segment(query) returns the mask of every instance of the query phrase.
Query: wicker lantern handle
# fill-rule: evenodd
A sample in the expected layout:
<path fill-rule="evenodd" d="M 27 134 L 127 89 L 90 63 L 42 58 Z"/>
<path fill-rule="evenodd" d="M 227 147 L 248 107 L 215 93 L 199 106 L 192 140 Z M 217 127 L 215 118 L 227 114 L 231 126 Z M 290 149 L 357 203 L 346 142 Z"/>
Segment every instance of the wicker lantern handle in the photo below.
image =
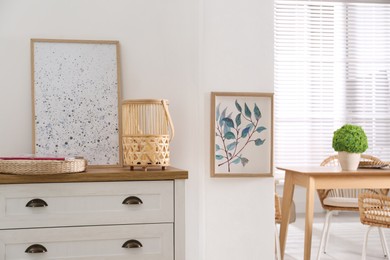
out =
<path fill-rule="evenodd" d="M 163 99 L 162 102 L 163 108 L 164 106 L 165 113 L 167 117 L 169 123 L 170 131 L 171 135 L 170 136 L 170 140 L 168 141 L 171 141 L 174 137 L 174 127 L 170 114 L 168 110 L 167 101 Z"/>

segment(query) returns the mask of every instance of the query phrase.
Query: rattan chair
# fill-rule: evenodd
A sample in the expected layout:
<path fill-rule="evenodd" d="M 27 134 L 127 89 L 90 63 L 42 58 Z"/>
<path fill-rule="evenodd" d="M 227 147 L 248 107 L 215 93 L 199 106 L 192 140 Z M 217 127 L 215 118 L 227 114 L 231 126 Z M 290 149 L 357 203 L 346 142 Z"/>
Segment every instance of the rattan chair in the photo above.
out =
<path fill-rule="evenodd" d="M 359 198 L 358 202 L 359 206 L 360 218 L 362 224 L 369 225 L 365 235 L 362 253 L 362 260 L 366 260 L 366 253 L 368 236 L 369 232 L 373 227 L 377 227 L 379 232 L 383 250 L 387 259 L 389 259 L 389 251 L 385 237 L 383 231 L 381 227 L 390 228 L 390 197 L 375 194 L 367 193 L 359 194 Z"/>
<path fill-rule="evenodd" d="M 319 260 L 322 254 L 326 254 L 327 247 L 329 240 L 329 232 L 332 215 L 336 212 L 342 211 L 346 211 L 350 212 L 352 211 L 359 212 L 358 199 L 359 193 L 366 193 L 387 195 L 390 189 L 330 189 L 326 190 L 322 189 L 317 191 L 323 209 L 327 210 L 319 248 L 317 258 Z M 361 155 L 361 164 L 384 164 L 381 160 L 373 156 L 369 155 Z M 336 154 L 325 159 L 321 164 L 321 166 L 339 166 L 338 156 Z M 384 251 L 385 255 L 387 253 Z"/>
<path fill-rule="evenodd" d="M 276 251 L 276 255 L 278 260 L 281 260 L 281 252 L 280 245 L 278 228 L 277 224 L 281 224 L 282 220 L 282 216 L 281 207 L 282 198 L 276 193 L 275 194 L 275 239 Z M 293 201 L 291 206 L 289 223 L 291 223 L 295 222 L 296 218 L 296 214 L 294 201 Z"/>

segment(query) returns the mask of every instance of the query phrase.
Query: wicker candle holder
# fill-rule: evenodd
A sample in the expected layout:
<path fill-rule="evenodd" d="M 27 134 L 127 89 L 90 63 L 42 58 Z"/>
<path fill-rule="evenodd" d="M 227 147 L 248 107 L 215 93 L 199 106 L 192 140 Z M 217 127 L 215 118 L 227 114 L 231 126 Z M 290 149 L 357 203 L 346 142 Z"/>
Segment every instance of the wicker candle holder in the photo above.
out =
<path fill-rule="evenodd" d="M 141 167 L 146 171 L 148 167 L 159 166 L 164 170 L 166 166 L 169 166 L 170 161 L 169 144 L 174 136 L 174 127 L 168 109 L 168 104 L 166 100 L 125 100 L 122 105 L 123 129 L 122 139 L 124 162 L 124 166 L 130 166 L 131 171 L 136 167 Z"/>

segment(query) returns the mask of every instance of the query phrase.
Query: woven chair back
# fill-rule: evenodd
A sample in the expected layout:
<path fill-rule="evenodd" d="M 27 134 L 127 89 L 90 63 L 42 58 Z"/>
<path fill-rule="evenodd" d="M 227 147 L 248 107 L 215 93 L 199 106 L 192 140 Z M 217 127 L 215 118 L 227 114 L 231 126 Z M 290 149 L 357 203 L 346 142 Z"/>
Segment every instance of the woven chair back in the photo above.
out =
<path fill-rule="evenodd" d="M 380 227 L 390 228 L 390 197 L 375 194 L 363 193 L 359 195 L 359 205 L 360 219 L 363 224 Z"/>
<path fill-rule="evenodd" d="M 374 194 L 387 195 L 390 189 L 330 189 L 328 190 L 317 190 L 319 197 L 320 201 L 324 209 L 331 210 L 347 210 L 358 211 L 358 208 L 342 208 L 330 206 L 323 203 L 325 198 L 329 197 L 346 198 L 358 198 L 360 193 L 367 193 Z M 325 159 L 321 164 L 321 166 L 339 166 L 338 155 L 332 155 Z M 381 162 L 379 158 L 369 155 L 363 154 L 361 156 L 361 161 L 366 162 L 372 162 L 373 164 Z"/>

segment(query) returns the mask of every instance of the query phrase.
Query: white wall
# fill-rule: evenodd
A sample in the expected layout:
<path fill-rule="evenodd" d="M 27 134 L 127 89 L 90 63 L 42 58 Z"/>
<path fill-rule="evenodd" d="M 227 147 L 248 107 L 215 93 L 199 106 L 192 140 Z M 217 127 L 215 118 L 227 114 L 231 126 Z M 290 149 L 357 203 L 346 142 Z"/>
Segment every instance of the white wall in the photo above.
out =
<path fill-rule="evenodd" d="M 273 92 L 273 1 L 243 0 L 239 1 L 231 0 L 203 0 L 201 6 L 200 47 L 200 101 L 205 129 L 210 129 L 210 91 L 255 92 Z M 213 179 L 209 178 L 209 133 L 205 130 L 203 140 L 205 145 L 203 149 L 205 163 L 203 169 L 204 173 L 204 229 L 202 234 L 205 239 L 205 260 L 240 259 L 246 260 L 273 259 L 274 241 L 272 237 L 274 231 L 273 218 L 273 178 L 249 178 Z"/>
<path fill-rule="evenodd" d="M 30 54 L 30 38 L 116 40 L 120 41 L 122 67 L 123 99 L 148 98 L 167 98 L 170 102 L 170 110 L 175 125 L 176 135 L 171 146 L 172 165 L 189 170 L 190 176 L 186 185 L 186 242 L 187 260 L 273 259 L 273 180 L 256 178 L 246 179 L 210 179 L 209 174 L 209 137 L 210 91 L 246 91 L 273 92 L 272 23 L 272 1 L 245 0 L 241 1 L 223 0 L 130 0 L 0 0 L 0 155 L 11 155 L 31 152 L 32 141 Z"/>

